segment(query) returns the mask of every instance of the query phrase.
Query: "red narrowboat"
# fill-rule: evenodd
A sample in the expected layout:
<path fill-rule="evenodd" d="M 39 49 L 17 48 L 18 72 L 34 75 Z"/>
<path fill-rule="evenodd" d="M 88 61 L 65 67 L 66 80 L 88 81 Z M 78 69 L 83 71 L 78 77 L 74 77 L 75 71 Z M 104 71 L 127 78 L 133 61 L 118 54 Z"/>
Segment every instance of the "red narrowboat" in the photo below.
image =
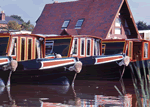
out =
<path fill-rule="evenodd" d="M 54 84 L 63 84 L 64 81 L 69 80 L 69 83 L 72 84 L 74 77 L 77 72 L 79 73 L 82 67 L 82 63 L 77 60 L 78 59 L 73 57 L 63 58 L 59 58 L 59 55 L 56 55 L 56 57 L 52 59 L 46 59 L 45 56 L 45 37 L 39 35 L 31 34 L 20 34 L 4 33 L 0 33 L 0 70 L 1 68 L 0 77 L 0 85 L 10 85 L 10 81 L 11 79 L 11 83 L 17 83 L 25 84 L 23 83 L 31 84 L 35 83 L 40 84 L 40 83 L 45 84 L 43 83 Z M 64 67 L 69 68 L 70 66 L 72 69 L 70 72 L 69 70 L 64 68 Z M 69 84 L 67 83 L 65 82 L 65 84 Z"/>
<path fill-rule="evenodd" d="M 45 43 L 46 49 L 46 54 L 45 58 L 55 58 L 55 55 L 56 53 L 60 55 L 64 58 L 75 57 L 80 61 L 82 62 L 82 69 L 80 73 L 79 75 L 78 73 L 77 79 L 119 79 L 121 75 L 120 75 L 123 68 L 122 64 L 123 65 L 128 65 L 129 62 L 124 63 L 124 59 L 128 59 L 130 58 L 123 55 L 125 54 L 121 53 L 112 54 L 107 55 L 103 55 L 103 50 L 102 39 L 98 37 L 89 35 L 54 35 L 56 36 L 50 35 L 51 36 L 45 35 L 46 37 L 46 45 Z M 120 73 L 119 71 L 120 69 Z"/>

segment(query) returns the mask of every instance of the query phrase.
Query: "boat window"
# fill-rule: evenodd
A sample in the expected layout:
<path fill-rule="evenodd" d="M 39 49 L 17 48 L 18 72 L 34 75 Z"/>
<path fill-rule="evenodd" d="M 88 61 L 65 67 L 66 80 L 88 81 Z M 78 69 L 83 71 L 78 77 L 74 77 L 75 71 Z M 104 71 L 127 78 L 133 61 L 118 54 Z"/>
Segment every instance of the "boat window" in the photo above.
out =
<path fill-rule="evenodd" d="M 148 43 L 144 43 L 144 58 L 148 58 Z"/>
<path fill-rule="evenodd" d="M 84 49 L 85 51 L 85 39 L 81 38 L 81 55 L 84 55 L 85 54 Z"/>
<path fill-rule="evenodd" d="M 53 50 L 54 41 L 48 40 L 46 42 L 46 55 L 52 54 Z"/>
<path fill-rule="evenodd" d="M 87 55 L 90 55 L 91 49 L 91 40 L 89 39 L 87 39 Z"/>
<path fill-rule="evenodd" d="M 106 45 L 104 44 L 102 44 L 102 55 L 106 54 L 105 53 L 105 49 Z"/>
<path fill-rule="evenodd" d="M 28 59 L 31 59 L 32 50 L 31 52 L 32 46 L 32 39 L 28 39 Z"/>
<path fill-rule="evenodd" d="M 100 55 L 100 43 L 99 39 L 94 39 L 94 55 Z"/>
<path fill-rule="evenodd" d="M 6 55 L 7 47 L 9 39 L 9 37 L 0 37 L 0 55 Z"/>
<path fill-rule="evenodd" d="M 71 38 L 68 39 L 68 38 L 63 39 L 65 38 L 61 39 L 52 39 L 48 41 L 52 41 L 53 41 L 53 45 L 52 49 L 50 53 L 54 53 L 61 54 L 63 56 L 67 56 L 69 51 L 70 44 L 71 40 Z M 52 44 L 48 44 L 51 45 L 52 47 Z M 47 41 L 49 40 L 45 40 Z"/>
<path fill-rule="evenodd" d="M 74 45 L 73 50 L 73 54 L 76 54 L 77 56 L 77 40 L 79 39 L 74 39 L 74 43 L 73 47 Z"/>
<path fill-rule="evenodd" d="M 12 41 L 12 46 L 13 46 L 11 55 L 16 55 L 17 49 L 17 38 L 13 38 Z"/>
<path fill-rule="evenodd" d="M 106 45 L 105 50 L 105 55 L 118 54 L 122 54 L 123 52 L 125 42 L 104 42 L 102 43 Z"/>
<path fill-rule="evenodd" d="M 21 38 L 21 60 L 24 60 L 25 58 L 25 38 Z"/>
<path fill-rule="evenodd" d="M 37 58 L 41 58 L 41 45 L 39 40 L 36 40 L 36 42 L 37 54 L 36 53 L 37 57 Z"/>

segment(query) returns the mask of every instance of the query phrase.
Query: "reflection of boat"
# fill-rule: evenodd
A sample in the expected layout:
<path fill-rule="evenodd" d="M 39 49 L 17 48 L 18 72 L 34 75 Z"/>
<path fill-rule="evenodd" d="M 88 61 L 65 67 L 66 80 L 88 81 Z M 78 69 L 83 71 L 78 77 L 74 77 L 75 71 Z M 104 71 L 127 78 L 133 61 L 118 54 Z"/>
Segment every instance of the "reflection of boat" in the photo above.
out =
<path fill-rule="evenodd" d="M 121 65 L 126 64 L 124 63 L 120 64 L 120 67 L 118 64 L 120 62 L 125 58 L 123 53 L 119 53 L 111 55 L 102 55 L 102 51 L 103 47 L 102 46 L 102 39 L 94 36 L 84 35 L 66 35 L 60 36 L 62 35 L 56 36 L 50 35 L 52 36 L 46 36 L 46 58 L 50 58 L 51 59 L 55 58 L 55 57 L 53 53 L 57 53 L 61 54 L 61 56 L 66 58 L 71 57 L 77 57 L 82 63 L 82 69 L 80 73 L 77 77 L 77 79 L 119 79 L 120 77 L 120 75 L 119 68 L 122 72 L 122 67 Z M 67 50 L 69 51 L 66 51 Z"/>
<path fill-rule="evenodd" d="M 94 94 L 86 92 L 82 87 L 78 88 L 82 90 L 75 92 L 75 90 L 69 86 L 59 86 L 53 85 L 49 86 L 43 85 L 42 86 L 38 85 L 12 85 L 12 86 L 9 91 L 8 87 L 4 87 L 6 88 L 1 92 L 0 97 L 4 99 L 1 99 L 0 101 L 0 105 L 3 106 L 10 106 L 14 105 L 19 106 L 34 106 L 38 107 L 55 106 L 65 107 L 70 106 L 77 106 L 81 107 L 91 106 L 96 107 L 102 105 L 108 106 L 109 105 L 114 106 L 114 105 L 118 106 L 122 105 L 121 106 L 129 104 L 132 105 L 132 96 L 130 95 L 125 96 L 125 100 L 124 98 L 112 96 L 100 95 L 98 93 Z M 123 106 L 126 107 L 130 107 L 128 106 Z"/>
<path fill-rule="evenodd" d="M 0 36 L 0 49 L 1 47 L 0 56 L 1 54 L 0 61 L 0 71 L 1 69 L 0 76 L 1 80 L 3 81 L 5 85 L 9 85 L 10 83 L 10 78 L 12 83 L 26 83 L 30 84 L 35 83 L 41 83 L 43 84 L 47 82 L 47 83 L 51 83 L 55 84 L 56 79 L 57 83 L 56 84 L 61 84 L 63 83 L 63 79 L 67 77 L 71 85 L 73 80 L 76 72 L 80 72 L 81 67 L 83 67 L 79 65 L 81 64 L 77 59 L 72 57 L 68 58 L 59 58 L 59 55 L 56 54 L 56 57 L 53 59 L 48 59 L 44 58 L 45 56 L 45 37 L 37 35 L 31 34 L 15 34 L 5 33 L 1 33 Z M 73 66 L 73 68 L 71 73 L 68 69 L 64 69 L 65 66 L 67 68 Z M 12 76 L 11 78 L 11 72 Z M 13 70 L 14 72 L 12 73 Z"/>

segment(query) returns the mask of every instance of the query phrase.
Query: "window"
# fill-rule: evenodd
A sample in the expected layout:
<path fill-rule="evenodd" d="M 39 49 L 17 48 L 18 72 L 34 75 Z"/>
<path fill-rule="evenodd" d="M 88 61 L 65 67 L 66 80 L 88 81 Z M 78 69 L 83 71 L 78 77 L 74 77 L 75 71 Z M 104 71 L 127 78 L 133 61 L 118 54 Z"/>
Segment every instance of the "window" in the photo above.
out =
<path fill-rule="evenodd" d="M 148 43 L 144 43 L 144 58 L 148 58 Z"/>
<path fill-rule="evenodd" d="M 77 45 L 78 47 L 77 42 L 78 39 L 74 39 L 74 45 L 73 50 L 73 54 L 76 54 L 77 56 Z"/>
<path fill-rule="evenodd" d="M 46 43 L 46 55 L 52 54 L 53 53 L 53 49 L 54 41 L 51 41 L 47 40 Z"/>
<path fill-rule="evenodd" d="M 84 55 L 85 53 L 85 39 L 81 38 L 81 55 Z"/>
<path fill-rule="evenodd" d="M 64 29 L 68 27 L 70 20 L 65 20 L 62 26 L 62 29 Z"/>
<path fill-rule="evenodd" d="M 25 38 L 21 38 L 21 60 L 25 60 Z"/>
<path fill-rule="evenodd" d="M 75 27 L 75 28 L 79 28 L 80 29 L 83 23 L 84 19 L 79 19 L 76 24 Z"/>
<path fill-rule="evenodd" d="M 11 55 L 16 55 L 17 45 L 17 38 L 13 38 L 12 40 L 13 44 L 13 49 Z"/>
<path fill-rule="evenodd" d="M 105 53 L 106 44 L 102 44 L 102 55 L 106 54 Z"/>
<path fill-rule="evenodd" d="M 94 39 L 94 55 L 100 55 L 100 41 L 98 39 Z"/>
<path fill-rule="evenodd" d="M 121 27 L 121 19 L 120 18 L 116 18 L 115 25 L 117 27 Z"/>
<path fill-rule="evenodd" d="M 31 53 L 32 45 L 32 39 L 28 39 L 28 59 L 31 59 L 31 55 L 32 51 Z"/>
<path fill-rule="evenodd" d="M 91 40 L 89 39 L 87 39 L 87 56 L 89 56 L 91 51 Z"/>
<path fill-rule="evenodd" d="M 115 34 L 121 34 L 121 19 L 120 18 L 116 18 L 115 25 Z"/>

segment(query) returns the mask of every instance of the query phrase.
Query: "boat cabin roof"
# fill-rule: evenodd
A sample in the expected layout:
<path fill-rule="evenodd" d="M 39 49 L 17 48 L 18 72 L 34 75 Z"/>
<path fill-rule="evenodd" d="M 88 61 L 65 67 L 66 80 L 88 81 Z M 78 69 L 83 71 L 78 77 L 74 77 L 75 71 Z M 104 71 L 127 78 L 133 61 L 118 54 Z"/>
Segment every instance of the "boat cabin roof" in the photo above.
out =
<path fill-rule="evenodd" d="M 67 37 L 74 38 L 91 38 L 102 39 L 99 37 L 88 35 L 59 35 L 55 36 L 57 35 L 52 36 L 54 35 L 46 36 L 46 35 L 44 36 L 48 39 L 53 38 L 69 38 Z"/>

